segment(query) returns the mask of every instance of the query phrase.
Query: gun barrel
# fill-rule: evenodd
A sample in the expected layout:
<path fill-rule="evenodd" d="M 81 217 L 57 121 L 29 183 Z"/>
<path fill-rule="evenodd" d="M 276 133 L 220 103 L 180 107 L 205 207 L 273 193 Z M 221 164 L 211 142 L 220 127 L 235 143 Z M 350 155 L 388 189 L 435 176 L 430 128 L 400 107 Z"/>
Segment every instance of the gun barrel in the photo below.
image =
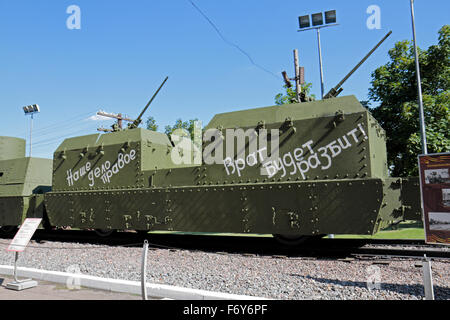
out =
<path fill-rule="evenodd" d="M 326 98 L 334 97 L 336 95 L 334 95 L 347 79 L 365 62 L 381 44 L 392 34 L 392 31 L 389 31 L 384 37 L 367 55 L 349 72 L 334 88 L 330 90 L 325 97 Z"/>
<path fill-rule="evenodd" d="M 165 78 L 165 79 L 153 96 L 147 104 L 137 119 L 134 121 L 133 126 L 136 127 L 141 123 L 141 121 L 142 117 L 147 110 L 150 105 L 157 95 L 164 85 L 165 83 L 168 79 L 168 77 Z"/>

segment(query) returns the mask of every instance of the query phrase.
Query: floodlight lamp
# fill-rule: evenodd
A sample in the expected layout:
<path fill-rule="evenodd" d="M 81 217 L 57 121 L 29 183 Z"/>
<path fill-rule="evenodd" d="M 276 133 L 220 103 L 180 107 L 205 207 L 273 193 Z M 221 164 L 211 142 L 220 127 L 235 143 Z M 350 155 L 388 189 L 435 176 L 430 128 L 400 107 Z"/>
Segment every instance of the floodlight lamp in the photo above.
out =
<path fill-rule="evenodd" d="M 299 19 L 299 24 L 301 29 L 305 28 L 309 28 L 310 26 L 310 16 L 308 15 L 304 15 L 306 16 L 300 16 Z"/>
<path fill-rule="evenodd" d="M 337 22 L 336 11 L 337 10 L 332 10 L 330 11 L 326 11 L 325 14 L 325 23 L 328 24 L 335 23 Z"/>
<path fill-rule="evenodd" d="M 323 25 L 323 14 L 321 13 L 315 13 L 317 14 L 312 14 L 312 22 L 313 26 Z"/>
<path fill-rule="evenodd" d="M 38 113 L 40 112 L 40 108 L 36 103 L 35 105 L 31 105 L 23 107 L 23 108 L 25 115 L 33 114 Z"/>

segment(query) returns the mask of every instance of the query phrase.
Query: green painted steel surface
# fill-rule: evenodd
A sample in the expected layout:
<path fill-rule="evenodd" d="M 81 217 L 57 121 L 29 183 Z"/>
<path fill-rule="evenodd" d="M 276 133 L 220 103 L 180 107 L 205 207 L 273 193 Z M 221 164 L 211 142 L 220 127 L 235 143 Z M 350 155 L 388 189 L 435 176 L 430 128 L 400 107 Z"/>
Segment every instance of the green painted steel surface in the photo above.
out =
<path fill-rule="evenodd" d="M 164 134 L 141 129 L 132 129 L 101 135 L 97 134 L 65 140 L 54 153 L 52 181 L 54 189 L 45 195 L 45 205 L 51 225 L 84 228 L 189 231 L 194 232 L 268 233 L 291 235 L 346 234 L 373 234 L 386 225 L 397 222 L 408 216 L 420 217 L 419 197 L 415 198 L 419 188 L 411 180 L 388 177 L 385 133 L 367 109 L 361 106 L 355 97 L 350 96 L 314 102 L 254 109 L 221 114 L 214 117 L 206 128 L 218 130 L 223 139 L 221 161 L 215 164 L 176 163 L 171 159 L 174 153 L 182 154 L 191 151 L 178 145 Z M 256 160 L 261 154 L 249 149 L 250 139 L 261 136 L 263 129 L 279 134 L 279 149 L 267 148 L 268 154 L 277 156 L 252 163 L 238 155 L 226 160 L 227 150 L 236 155 L 240 151 Z M 250 130 L 244 147 L 240 148 L 228 129 Z M 212 140 L 203 141 L 203 153 L 212 147 Z M 195 157 L 191 152 L 187 158 L 191 160 Z"/>
<path fill-rule="evenodd" d="M 376 227 L 377 217 L 381 204 L 376 197 L 382 197 L 383 183 L 379 178 L 367 180 L 349 180 L 304 182 L 247 184 L 232 186 L 212 186 L 178 187 L 163 189 L 143 189 L 108 191 L 90 191 L 66 193 L 52 193 L 47 197 L 49 218 L 59 225 L 87 228 L 94 228 L 100 225 L 107 229 L 168 230 L 199 232 L 271 233 L 316 235 L 314 234 L 343 233 L 372 234 Z M 68 214 L 63 215 L 58 211 L 63 206 Z M 372 199 L 368 202 L 362 195 Z"/>
<path fill-rule="evenodd" d="M 68 226 L 84 229 L 122 229 L 183 231 L 187 232 L 266 233 L 288 235 L 354 234 L 372 235 L 384 227 L 402 220 L 421 220 L 418 178 L 401 179 L 388 177 L 385 132 L 367 110 L 353 96 L 306 103 L 252 109 L 216 115 L 207 126 L 201 150 L 194 151 L 193 147 L 165 134 L 137 128 L 103 134 L 95 134 L 67 139 L 55 150 L 53 160 L 25 157 L 25 140 L 0 136 L 0 149 L 3 153 L 0 159 L 0 226 L 19 225 L 26 217 L 45 217 L 52 226 Z M 267 137 L 278 137 L 279 144 L 263 143 Z M 201 151 L 205 157 L 203 162 L 194 162 Z M 215 164 L 206 162 L 216 157 Z"/>
<path fill-rule="evenodd" d="M 25 157 L 25 147 L 26 143 L 24 139 L 17 138 L 11 137 L 0 137 L 0 161 L 3 160 L 22 158 Z"/>
<path fill-rule="evenodd" d="M 0 161 L 0 226 L 19 226 L 26 217 L 43 217 L 43 194 L 51 190 L 51 183 L 52 163 L 51 159 L 29 158 L 24 157 L 25 153 L 25 140 L 5 137 L 0 137 L 0 141 L 3 145 L 0 144 L 0 149 L 10 153 L 3 155 Z"/>

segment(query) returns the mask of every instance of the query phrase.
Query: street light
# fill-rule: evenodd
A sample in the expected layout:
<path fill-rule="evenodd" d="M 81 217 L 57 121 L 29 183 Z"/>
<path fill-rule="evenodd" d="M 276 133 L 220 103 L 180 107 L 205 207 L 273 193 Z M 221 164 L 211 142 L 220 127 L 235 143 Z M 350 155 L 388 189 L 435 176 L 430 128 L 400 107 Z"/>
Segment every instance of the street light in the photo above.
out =
<path fill-rule="evenodd" d="M 30 146 L 29 157 L 31 157 L 32 153 L 32 132 L 33 120 L 34 114 L 36 114 L 40 112 L 40 107 L 36 104 L 34 105 L 32 105 L 23 107 L 23 108 L 25 115 L 26 116 L 30 115 L 31 116 L 30 127 Z"/>
<path fill-rule="evenodd" d="M 419 58 L 418 54 L 416 36 L 415 26 L 414 7 L 414 0 L 410 0 L 411 6 L 412 27 L 413 31 L 413 39 L 415 55 L 416 73 L 417 77 L 418 91 L 419 115 L 420 121 L 421 139 L 422 147 L 422 152 L 424 155 L 428 154 L 427 146 L 426 131 L 424 116 L 423 102 L 422 95 L 421 81 L 420 70 Z"/>
<path fill-rule="evenodd" d="M 318 42 L 319 60 L 320 71 L 321 87 L 321 92 L 322 100 L 324 97 L 324 82 L 322 62 L 321 44 L 320 37 L 320 29 L 322 28 L 335 26 L 339 25 L 336 23 L 337 19 L 336 14 L 336 10 L 332 10 L 321 13 L 317 13 L 310 15 L 299 16 L 299 23 L 300 29 L 298 32 L 316 29 L 317 31 Z M 325 21 L 323 20 L 325 15 Z M 312 22 L 312 28 L 311 25 L 311 20 Z"/>

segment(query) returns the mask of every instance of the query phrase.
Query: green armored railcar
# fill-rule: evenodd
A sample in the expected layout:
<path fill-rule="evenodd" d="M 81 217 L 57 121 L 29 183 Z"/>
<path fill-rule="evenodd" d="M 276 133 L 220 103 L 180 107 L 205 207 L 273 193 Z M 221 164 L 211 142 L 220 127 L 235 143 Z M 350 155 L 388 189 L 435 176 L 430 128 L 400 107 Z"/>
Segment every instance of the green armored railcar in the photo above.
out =
<path fill-rule="evenodd" d="M 329 234 L 359 234 L 372 235 L 384 226 L 405 219 L 420 220 L 420 211 L 418 179 L 388 178 L 385 132 L 367 110 L 352 96 L 312 102 L 254 109 L 216 115 L 207 126 L 203 143 L 186 146 L 163 134 L 139 128 L 67 139 L 55 151 L 53 160 L 52 191 L 45 194 L 45 203 L 50 225 L 110 230 L 120 229 L 273 234 L 295 237 Z M 278 144 L 274 147 L 271 139 L 266 147 L 253 148 L 251 141 L 264 137 L 278 136 Z M 243 145 L 235 142 L 239 128 L 247 135 Z M 209 165 L 212 158 L 217 160 Z M 174 161 L 181 158 L 185 161 Z"/>
<path fill-rule="evenodd" d="M 45 159 L 25 157 L 25 140 L 17 138 L 7 137 L 0 137 L 0 220 L 1 232 L 6 233 L 12 231 L 14 227 L 20 225 L 25 218 L 36 217 L 43 217 L 44 209 L 43 204 L 45 192 L 50 191 L 51 187 L 52 161 L 49 159 Z"/>

